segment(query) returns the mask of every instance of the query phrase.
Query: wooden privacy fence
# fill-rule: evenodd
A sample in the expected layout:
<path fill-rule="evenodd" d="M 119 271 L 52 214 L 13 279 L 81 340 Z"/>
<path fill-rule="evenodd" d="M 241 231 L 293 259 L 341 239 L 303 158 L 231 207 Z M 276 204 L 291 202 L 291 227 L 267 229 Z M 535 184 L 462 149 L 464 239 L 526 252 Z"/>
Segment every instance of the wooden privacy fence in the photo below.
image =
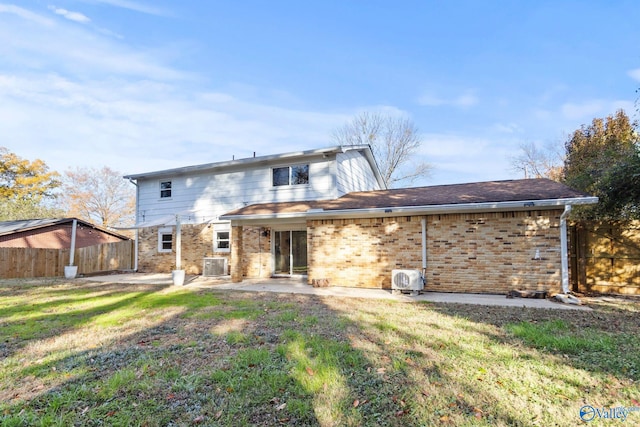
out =
<path fill-rule="evenodd" d="M 64 266 L 69 264 L 70 249 L 7 248 L 0 248 L 0 278 L 27 278 L 64 276 Z M 78 266 L 78 275 L 85 275 L 103 272 L 126 270 L 132 270 L 134 266 L 134 241 L 130 240 L 104 244 L 75 249 L 74 264 Z"/>
<path fill-rule="evenodd" d="M 640 221 L 618 222 L 588 222 L 584 221 L 572 225 L 570 238 L 571 244 L 570 254 L 571 258 L 571 279 L 574 290 L 580 292 L 592 292 L 640 295 Z"/>

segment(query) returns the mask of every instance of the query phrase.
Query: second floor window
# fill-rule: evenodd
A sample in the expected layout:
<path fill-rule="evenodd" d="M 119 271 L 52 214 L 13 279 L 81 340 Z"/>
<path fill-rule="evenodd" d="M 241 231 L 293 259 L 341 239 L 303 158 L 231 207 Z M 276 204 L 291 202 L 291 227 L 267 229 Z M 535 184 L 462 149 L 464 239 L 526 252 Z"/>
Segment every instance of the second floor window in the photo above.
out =
<path fill-rule="evenodd" d="M 170 181 L 163 181 L 161 182 L 160 183 L 160 198 L 171 198 L 172 194 L 172 182 Z"/>
<path fill-rule="evenodd" d="M 275 168 L 273 168 L 273 186 L 300 185 L 309 184 L 309 164 L 306 165 L 298 165 Z"/>

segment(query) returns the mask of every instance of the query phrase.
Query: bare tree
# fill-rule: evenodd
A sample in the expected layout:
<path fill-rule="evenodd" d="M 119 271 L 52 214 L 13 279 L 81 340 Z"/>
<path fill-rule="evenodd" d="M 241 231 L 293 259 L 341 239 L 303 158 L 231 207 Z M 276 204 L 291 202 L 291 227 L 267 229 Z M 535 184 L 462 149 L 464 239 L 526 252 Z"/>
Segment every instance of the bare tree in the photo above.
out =
<path fill-rule="evenodd" d="M 390 188 L 402 182 L 411 183 L 420 178 L 429 177 L 432 169 L 431 165 L 416 158 L 416 153 L 422 143 L 417 127 L 412 121 L 404 117 L 392 116 L 375 113 L 364 112 L 358 115 L 345 125 L 333 131 L 332 137 L 339 145 L 370 145 L 385 183 Z"/>
<path fill-rule="evenodd" d="M 535 143 L 529 142 L 520 144 L 521 154 L 511 158 L 512 170 L 523 173 L 524 178 L 548 178 L 558 182 L 562 179 L 563 161 L 562 156 L 551 147 L 541 149 Z"/>
<path fill-rule="evenodd" d="M 101 169 L 87 168 L 78 168 L 66 171 L 64 176 L 63 193 L 60 198 L 69 214 L 104 226 L 121 226 L 133 221 L 135 209 L 135 194 L 134 187 L 122 178 L 122 174 L 105 166 Z"/>

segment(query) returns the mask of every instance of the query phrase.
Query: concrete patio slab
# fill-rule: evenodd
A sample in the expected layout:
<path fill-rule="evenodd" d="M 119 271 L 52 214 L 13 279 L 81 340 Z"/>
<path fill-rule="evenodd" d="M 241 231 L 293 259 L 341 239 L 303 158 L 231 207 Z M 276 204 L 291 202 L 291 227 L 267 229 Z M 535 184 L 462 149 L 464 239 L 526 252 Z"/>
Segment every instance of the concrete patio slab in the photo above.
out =
<path fill-rule="evenodd" d="M 213 278 L 198 276 L 190 276 L 185 282 L 185 287 L 207 288 L 234 291 L 287 293 L 306 294 L 333 297 L 347 297 L 381 299 L 385 299 L 408 302 L 424 301 L 438 303 L 455 303 L 494 306 L 527 307 L 533 308 L 550 309 L 590 310 L 588 307 L 555 302 L 545 299 L 517 298 L 508 298 L 504 295 L 452 293 L 444 293 L 427 291 L 415 296 L 392 294 L 390 290 L 380 289 L 369 289 L 342 287 L 315 288 L 307 284 L 306 280 L 291 278 L 247 279 L 239 283 L 232 283 L 228 277 L 218 278 Z M 127 273 L 87 277 L 82 279 L 89 281 L 141 284 L 146 283 L 168 285 L 172 284 L 171 275 L 159 273 Z"/>

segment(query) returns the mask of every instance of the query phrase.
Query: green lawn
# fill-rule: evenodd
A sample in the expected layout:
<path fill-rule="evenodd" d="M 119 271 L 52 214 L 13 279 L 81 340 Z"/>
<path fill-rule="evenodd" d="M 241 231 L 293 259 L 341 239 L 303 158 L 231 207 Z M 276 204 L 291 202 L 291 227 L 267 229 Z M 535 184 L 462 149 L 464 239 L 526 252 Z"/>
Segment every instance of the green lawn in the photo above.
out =
<path fill-rule="evenodd" d="M 0 281 L 0 426 L 36 426 L 295 425 L 347 426 L 354 425 L 570 426 L 583 424 L 578 413 L 585 404 L 598 409 L 640 407 L 640 302 L 621 300 L 596 305 L 591 312 L 384 301 L 234 292 L 149 285 L 98 284 L 59 280 Z M 629 412 L 626 423 L 640 425 L 640 412 Z M 608 425 L 618 421 L 595 418 L 589 425 Z"/>

